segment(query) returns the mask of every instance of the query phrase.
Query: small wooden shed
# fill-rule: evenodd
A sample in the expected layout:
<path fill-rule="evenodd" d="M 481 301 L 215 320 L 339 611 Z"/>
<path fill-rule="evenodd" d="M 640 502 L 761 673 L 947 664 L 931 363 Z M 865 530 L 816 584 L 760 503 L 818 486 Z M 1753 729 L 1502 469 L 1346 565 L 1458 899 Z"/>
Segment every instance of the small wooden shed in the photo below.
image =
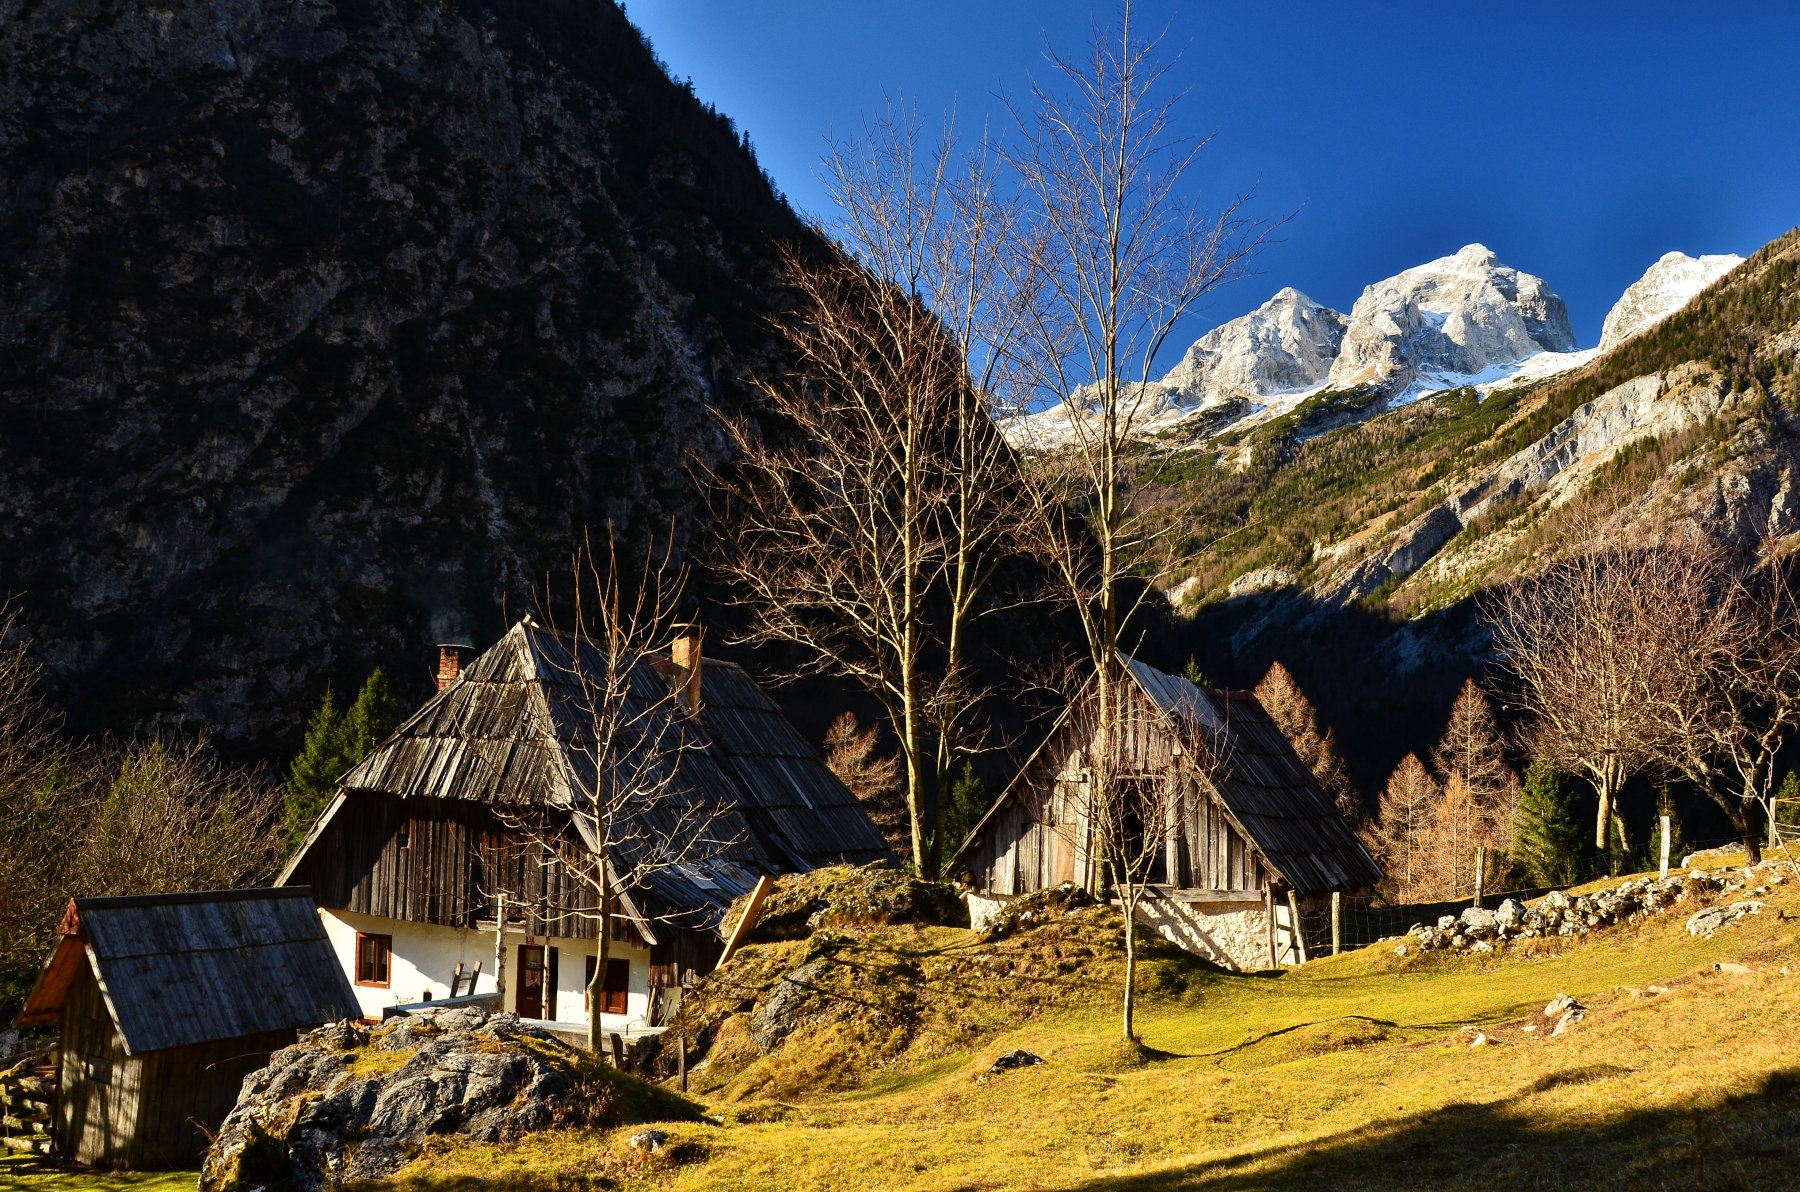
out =
<path fill-rule="evenodd" d="M 1228 967 L 1254 970 L 1305 958 L 1297 915 L 1328 907 L 1331 894 L 1363 890 L 1382 880 L 1383 870 L 1339 817 L 1330 798 L 1250 692 L 1205 689 L 1122 655 L 1121 781 L 1173 782 L 1181 792 L 1179 810 L 1163 828 L 1165 846 L 1150 875 L 1150 896 L 1139 908 L 1144 921 L 1177 944 Z M 1063 714 L 1050 734 L 951 859 L 946 871 L 969 883 L 971 916 L 980 921 L 1005 900 L 1066 882 L 1096 892 L 1102 874 L 1094 837 L 1090 757 L 1095 734 L 1092 687 Z"/>
<path fill-rule="evenodd" d="M 236 1101 L 244 1076 L 265 1065 L 273 1051 L 296 1042 L 297 1030 L 361 1014 L 329 943 L 309 889 L 294 887 L 70 900 L 59 942 L 20 1016 L 21 1025 L 61 1025 L 60 1084 L 51 1131 L 57 1154 L 81 1163 L 109 1167 L 177 1167 L 195 1164 Z"/>

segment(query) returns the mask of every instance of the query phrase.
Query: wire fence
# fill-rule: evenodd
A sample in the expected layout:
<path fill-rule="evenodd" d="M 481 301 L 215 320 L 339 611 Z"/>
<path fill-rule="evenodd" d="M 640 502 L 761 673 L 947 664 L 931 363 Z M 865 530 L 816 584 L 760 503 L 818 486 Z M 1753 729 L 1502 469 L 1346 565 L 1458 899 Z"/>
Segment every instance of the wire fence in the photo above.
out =
<path fill-rule="evenodd" d="M 1404 935 L 1416 924 L 1434 925 L 1444 916 L 1458 917 L 1476 902 L 1472 896 L 1461 899 L 1396 905 L 1372 905 L 1344 900 L 1340 906 L 1338 927 L 1341 946 L 1346 951 Z M 1301 937 L 1309 957 L 1330 954 L 1333 936 L 1332 913 L 1329 907 L 1302 910 L 1300 914 Z M 1678 851 L 1670 857 L 1671 873 L 1680 868 L 1690 857 L 1699 860 L 1742 851 L 1742 841 L 1734 837 L 1684 841 Z M 1492 910 L 1508 897 L 1525 903 L 1563 887 L 1545 886 L 1541 887 L 1484 892 L 1481 905 Z M 1784 859 L 1788 849 L 1800 860 L 1800 834 L 1789 830 L 1765 846 L 1765 859 Z"/>

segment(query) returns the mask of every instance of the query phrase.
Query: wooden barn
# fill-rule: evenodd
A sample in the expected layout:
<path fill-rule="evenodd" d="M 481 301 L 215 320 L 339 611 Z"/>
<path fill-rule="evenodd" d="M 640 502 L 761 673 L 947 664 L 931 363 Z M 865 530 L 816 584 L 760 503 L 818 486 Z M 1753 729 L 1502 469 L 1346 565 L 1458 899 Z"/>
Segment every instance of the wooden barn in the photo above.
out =
<path fill-rule="evenodd" d="M 569 864 L 591 864 L 595 843 L 579 836 L 583 821 L 567 815 L 592 773 L 591 721 L 579 675 L 604 670 L 599 658 L 577 659 L 573 640 L 524 620 L 466 666 L 446 647 L 437 693 L 350 773 L 279 880 L 312 887 L 343 966 L 368 1017 L 388 1006 L 497 990 L 495 954 L 504 934 L 504 1007 L 528 1018 L 575 1025 L 590 1021 L 586 990 L 598 960 L 596 892 L 569 874 Z M 601 1029 L 628 1032 L 667 1020 L 683 986 L 712 968 L 720 952 L 723 912 L 763 876 L 893 857 L 861 806 L 761 689 L 735 664 L 701 657 L 695 632 L 632 679 L 645 700 L 663 699 L 677 674 L 684 692 L 677 782 L 695 798 L 728 810 L 712 831 L 733 844 L 699 867 L 658 874 L 648 888 L 621 891 L 602 981 Z M 514 827 L 523 809 L 541 809 L 566 823 L 566 854 L 549 859 Z M 498 893 L 508 908 L 504 926 L 497 919 Z"/>
<path fill-rule="evenodd" d="M 256 889 L 73 900 L 61 924 L 61 939 L 19 1017 L 22 1025 L 60 1025 L 60 1074 L 51 1134 L 57 1154 L 86 1165 L 146 1168 L 194 1166 L 234 1104 L 245 1076 L 266 1064 L 273 1051 L 296 1042 L 297 1031 L 360 1014 L 334 955 L 308 889 Z"/>
<path fill-rule="evenodd" d="M 1295 930 L 1295 913 L 1328 908 L 1331 894 L 1361 891 L 1381 880 L 1383 871 L 1338 815 L 1332 802 L 1251 693 L 1207 689 L 1124 658 L 1120 781 L 1177 782 L 1181 794 L 1179 812 L 1165 828 L 1165 846 L 1156 862 L 1142 917 L 1170 939 L 1227 967 L 1252 970 L 1300 960 L 1304 943 Z M 972 915 L 978 920 L 1006 899 L 1067 882 L 1094 891 L 1101 881 L 1091 826 L 1089 752 L 1093 746 L 1092 705 L 1078 702 L 1064 712 L 1054 729 L 951 860 L 945 872 L 969 883 Z"/>

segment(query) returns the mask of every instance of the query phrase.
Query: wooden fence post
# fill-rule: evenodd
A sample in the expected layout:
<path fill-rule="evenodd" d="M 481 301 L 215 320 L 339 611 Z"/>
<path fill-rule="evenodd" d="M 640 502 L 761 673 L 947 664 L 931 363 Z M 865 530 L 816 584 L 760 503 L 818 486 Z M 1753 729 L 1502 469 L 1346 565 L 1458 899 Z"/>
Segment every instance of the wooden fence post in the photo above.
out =
<path fill-rule="evenodd" d="M 1660 877 L 1666 879 L 1669 871 L 1671 842 L 1671 817 L 1663 814 L 1660 818 L 1661 841 L 1660 846 Z"/>
<path fill-rule="evenodd" d="M 1341 951 L 1341 891 L 1334 890 L 1331 895 L 1332 955 L 1338 955 Z"/>
<path fill-rule="evenodd" d="M 1287 901 L 1290 911 L 1290 932 L 1293 953 L 1297 956 L 1299 963 L 1303 964 L 1307 962 L 1306 948 L 1301 926 L 1301 918 L 1295 890 L 1291 887 L 1287 891 Z"/>
<path fill-rule="evenodd" d="M 688 1083 L 687 1060 L 685 1035 L 677 1035 L 677 1060 L 679 1084 L 679 1090 L 685 1094 L 688 1090 Z"/>
<path fill-rule="evenodd" d="M 1483 905 L 1487 851 L 1486 846 L 1478 846 L 1476 857 L 1475 888 L 1473 906 L 1480 909 Z"/>

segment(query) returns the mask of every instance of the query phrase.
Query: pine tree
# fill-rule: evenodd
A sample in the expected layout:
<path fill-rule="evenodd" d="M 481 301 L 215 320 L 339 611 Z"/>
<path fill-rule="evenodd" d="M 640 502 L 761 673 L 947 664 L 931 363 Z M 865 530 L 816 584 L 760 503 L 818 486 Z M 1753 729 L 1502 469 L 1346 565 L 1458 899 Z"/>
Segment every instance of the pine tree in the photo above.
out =
<path fill-rule="evenodd" d="M 1526 774 L 1515 824 L 1518 854 L 1535 884 L 1560 887 L 1580 880 L 1587 869 L 1590 856 L 1585 818 L 1576 793 L 1549 764 L 1540 759 L 1533 762 Z"/>
<path fill-rule="evenodd" d="M 1782 839 L 1791 841 L 1800 836 L 1800 773 L 1788 772 L 1775 795 L 1770 833 L 1771 843 L 1775 842 L 1777 831 Z"/>
<path fill-rule="evenodd" d="M 1433 896 L 1436 890 L 1430 866 L 1429 846 L 1434 817 L 1442 797 L 1442 789 L 1415 754 L 1408 753 L 1389 778 L 1381 800 L 1377 847 L 1395 902 L 1420 901 Z"/>
<path fill-rule="evenodd" d="M 330 800 L 343 776 L 374 749 L 392 730 L 398 718 L 398 706 L 384 674 L 378 667 L 366 680 L 348 711 L 338 713 L 333 692 L 328 688 L 307 727 L 302 749 L 292 764 L 284 796 L 283 823 L 290 848 L 297 845 Z"/>
<path fill-rule="evenodd" d="M 1254 690 L 1257 700 L 1326 792 L 1332 796 L 1341 816 L 1362 835 L 1366 833 L 1368 816 L 1349 779 L 1346 768 L 1336 749 L 1334 735 L 1329 729 L 1321 732 L 1317 712 L 1289 671 L 1277 660 Z"/>
<path fill-rule="evenodd" d="M 951 789 L 942 817 L 944 836 L 943 855 L 947 858 L 955 852 L 989 808 L 990 802 L 984 783 L 974 770 L 972 763 L 965 761 Z"/>

